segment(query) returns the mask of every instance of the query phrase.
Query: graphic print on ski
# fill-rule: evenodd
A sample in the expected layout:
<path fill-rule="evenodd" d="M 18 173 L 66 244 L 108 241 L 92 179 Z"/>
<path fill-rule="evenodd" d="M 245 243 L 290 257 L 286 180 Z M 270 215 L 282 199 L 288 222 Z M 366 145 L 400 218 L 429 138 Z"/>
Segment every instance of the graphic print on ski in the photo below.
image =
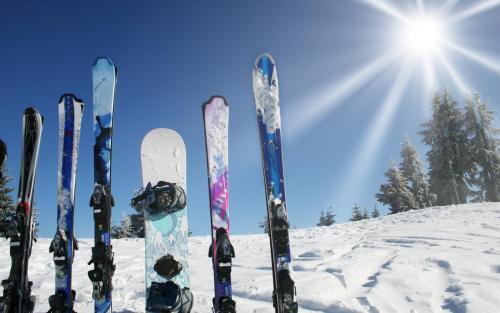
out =
<path fill-rule="evenodd" d="M 160 312 L 154 308 L 171 305 L 166 301 L 160 304 L 163 295 L 169 291 L 169 286 L 165 282 L 174 282 L 181 291 L 190 287 L 190 282 L 188 260 L 188 228 L 186 199 L 186 154 L 184 142 L 179 134 L 172 130 L 163 128 L 157 128 L 147 133 L 141 144 L 141 160 L 144 194 L 149 194 L 155 201 L 144 209 L 145 237 L 145 266 L 146 298 L 147 312 Z M 181 268 L 169 269 L 173 272 L 168 275 L 162 271 L 158 272 L 161 267 L 161 261 L 172 264 L 178 264 Z M 166 188 L 169 192 L 165 194 L 153 192 L 162 188 Z M 162 205 L 166 202 L 170 205 Z"/>
<path fill-rule="evenodd" d="M 43 118 L 37 110 L 33 108 L 27 108 L 23 115 L 23 142 L 21 154 L 20 179 L 19 178 L 18 201 L 15 216 L 12 218 L 7 234 L 10 239 L 10 253 L 12 261 L 11 269 L 8 279 L 2 281 L 2 285 L 4 289 L 3 296 L 0 300 L 0 312 L 7 313 L 33 313 L 36 297 L 31 295 L 32 282 L 28 281 L 28 263 L 32 248 L 32 244 L 34 239 L 34 226 L 32 205 L 34 194 L 34 185 L 37 167 L 38 156 L 43 123 Z"/>
<path fill-rule="evenodd" d="M 111 193 L 111 165 L 113 114 L 116 79 L 116 68 L 109 58 L 98 58 L 95 62 L 92 69 L 93 85 L 93 111 L 95 144 L 93 148 L 94 154 L 94 191 L 89 204 L 93 208 L 95 235 L 95 245 L 92 249 L 92 258 L 88 264 L 94 264 L 94 269 L 88 272 L 89 277 L 93 285 L 93 297 L 95 301 L 95 313 L 112 313 L 112 278 L 115 268 L 112 249 L 110 232 L 111 224 L 111 212 L 114 202 Z"/>
<path fill-rule="evenodd" d="M 257 58 L 253 68 L 253 89 L 256 108 L 260 140 L 265 189 L 272 262 L 274 291 L 273 296 L 273 304 L 277 313 L 291 313 L 299 311 L 295 296 L 295 285 L 290 275 L 291 256 L 288 230 L 289 226 L 287 213 L 284 180 L 281 139 L 281 124 L 279 100 L 279 90 L 277 73 L 275 63 L 272 57 L 266 53 Z"/>
<path fill-rule="evenodd" d="M 74 215 L 75 189 L 80 133 L 83 108 L 83 101 L 71 94 L 64 94 L 59 101 L 59 144 L 58 175 L 58 197 L 57 230 L 53 240 L 50 246 L 49 252 L 53 252 L 53 258 L 55 265 L 55 294 L 49 297 L 49 303 L 51 308 L 48 312 L 59 313 L 73 313 L 73 305 L 76 292 L 71 289 L 72 281 L 72 267 L 74 255 L 74 250 L 78 249 L 77 241 L 74 237 L 73 225 Z"/>
<path fill-rule="evenodd" d="M 215 313 L 234 313 L 236 305 L 232 297 L 231 275 L 232 259 L 235 255 L 234 250 L 229 239 L 230 229 L 229 216 L 228 167 L 228 133 L 229 107 L 225 99 L 220 96 L 214 96 L 202 105 L 203 115 L 205 130 L 205 140 L 207 156 L 207 163 L 212 240 L 209 251 L 209 256 L 212 260 L 214 275 L 214 286 L 215 296 L 213 300 L 214 310 Z"/>

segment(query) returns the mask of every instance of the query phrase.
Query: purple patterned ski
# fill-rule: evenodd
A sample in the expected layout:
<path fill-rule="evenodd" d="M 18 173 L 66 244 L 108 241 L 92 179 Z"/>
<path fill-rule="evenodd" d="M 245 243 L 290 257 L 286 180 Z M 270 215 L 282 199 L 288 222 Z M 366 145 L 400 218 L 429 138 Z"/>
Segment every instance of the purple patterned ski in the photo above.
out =
<path fill-rule="evenodd" d="M 228 124 L 229 108 L 224 98 L 220 96 L 212 96 L 203 106 L 203 114 L 205 129 L 205 135 L 210 205 L 211 226 L 212 242 L 209 251 L 209 255 L 212 259 L 214 275 L 214 284 L 215 296 L 213 300 L 214 312 L 219 313 L 236 312 L 235 307 L 235 303 L 232 299 L 231 278 L 231 273 L 232 259 L 235 255 L 234 250 L 229 239 L 230 230 L 228 198 Z"/>

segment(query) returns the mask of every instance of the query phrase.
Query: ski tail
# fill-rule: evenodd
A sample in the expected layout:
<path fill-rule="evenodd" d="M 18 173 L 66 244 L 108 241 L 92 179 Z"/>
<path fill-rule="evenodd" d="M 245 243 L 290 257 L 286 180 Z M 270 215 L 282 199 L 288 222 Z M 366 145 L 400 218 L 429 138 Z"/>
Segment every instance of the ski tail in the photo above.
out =
<path fill-rule="evenodd" d="M 23 142 L 21 154 L 21 161 L 20 178 L 18 194 L 18 202 L 15 214 L 10 222 L 10 226 L 7 235 L 10 239 L 10 254 L 12 259 L 12 263 L 9 278 L 1 282 L 4 289 L 2 301 L 4 312 L 33 312 L 35 303 L 35 297 L 31 295 L 32 282 L 28 281 L 28 264 L 35 232 L 33 218 L 32 206 L 35 180 L 40 142 L 43 125 L 43 117 L 35 108 L 27 108 L 23 115 Z"/>
<path fill-rule="evenodd" d="M 202 108 L 204 124 L 207 161 L 209 195 L 212 241 L 209 250 L 209 255 L 212 259 L 214 278 L 214 287 L 215 295 L 213 301 L 213 310 L 217 313 L 226 313 L 235 312 L 236 303 L 232 298 L 232 291 L 231 276 L 232 260 L 235 256 L 234 249 L 229 238 L 230 231 L 229 210 L 228 171 L 228 135 L 229 107 L 224 97 L 220 96 L 214 96 L 204 103 Z"/>

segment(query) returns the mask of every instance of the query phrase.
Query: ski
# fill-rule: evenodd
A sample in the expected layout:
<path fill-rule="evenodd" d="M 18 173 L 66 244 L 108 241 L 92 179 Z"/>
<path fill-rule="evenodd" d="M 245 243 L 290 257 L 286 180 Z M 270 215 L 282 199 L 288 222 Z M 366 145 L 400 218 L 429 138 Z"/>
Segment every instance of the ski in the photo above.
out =
<path fill-rule="evenodd" d="M 3 296 L 0 300 L 0 312 L 7 313 L 33 313 L 36 297 L 31 295 L 32 282 L 28 281 L 28 263 L 32 248 L 35 230 L 32 204 L 33 204 L 34 187 L 41 136 L 43 124 L 43 118 L 37 110 L 33 108 L 27 108 L 23 115 L 23 127 L 24 131 L 21 158 L 20 174 L 18 194 L 18 202 L 15 214 L 10 222 L 10 226 L 7 235 L 10 239 L 10 253 L 12 261 L 11 269 L 8 279 L 2 281 L 2 285 L 4 289 Z"/>
<path fill-rule="evenodd" d="M 114 97 L 117 74 L 116 68 L 109 58 L 98 58 L 94 63 L 92 72 L 93 80 L 93 112 L 95 141 L 94 146 L 94 191 L 91 197 L 90 205 L 93 209 L 94 221 L 94 246 L 92 250 L 92 257 L 88 264 L 94 264 L 94 269 L 89 271 L 88 274 L 93 286 L 93 291 L 92 295 L 95 302 L 95 313 L 112 313 L 112 278 L 115 268 L 112 249 L 110 232 L 111 228 L 111 213 L 114 202 L 111 192 L 111 164 Z"/>
<path fill-rule="evenodd" d="M 2 177 L 3 173 L 2 171 L 5 165 L 7 158 L 7 147 L 3 140 L 0 139 L 0 180 Z"/>
<path fill-rule="evenodd" d="M 295 298 L 296 294 L 294 282 L 290 276 L 291 266 L 291 258 L 289 238 L 289 226 L 285 194 L 281 139 L 281 124 L 279 98 L 278 80 L 275 62 L 271 56 L 266 53 L 257 58 L 253 68 L 253 91 L 257 114 L 265 190 L 271 251 L 273 276 L 273 302 L 276 313 L 294 313 L 298 311 L 298 305 Z"/>
<path fill-rule="evenodd" d="M 213 270 L 214 274 L 214 286 L 215 296 L 213 300 L 213 311 L 216 313 L 232 313 L 236 312 L 236 304 L 232 297 L 231 275 L 232 259 L 235 255 L 234 249 L 229 239 L 230 231 L 229 217 L 228 166 L 228 132 L 229 108 L 225 99 L 219 96 L 214 96 L 207 101 L 203 106 L 203 115 L 205 130 L 205 138 L 207 163 L 212 241 L 209 250 L 209 255 L 212 259 Z"/>
<path fill-rule="evenodd" d="M 146 299 L 146 312 L 153 313 L 167 312 L 176 313 L 189 313 L 193 304 L 193 296 L 189 289 L 190 283 L 188 261 L 188 230 L 186 192 L 186 154 L 184 142 L 179 134 L 172 130 L 161 128 L 150 130 L 144 138 L 141 145 L 141 159 L 143 188 L 132 201 L 132 205 L 144 213 L 145 233 L 145 267 Z"/>
<path fill-rule="evenodd" d="M 55 266 L 55 294 L 49 297 L 50 308 L 49 312 L 56 313 L 73 313 L 73 305 L 76 293 L 72 288 L 72 267 L 74 255 L 74 251 L 78 249 L 78 245 L 74 235 L 73 224 L 75 197 L 75 189 L 80 132 L 83 109 L 83 101 L 71 94 L 64 94 L 59 101 L 59 148 L 58 171 L 58 197 L 57 230 L 49 249 L 53 254 L 53 258 Z"/>

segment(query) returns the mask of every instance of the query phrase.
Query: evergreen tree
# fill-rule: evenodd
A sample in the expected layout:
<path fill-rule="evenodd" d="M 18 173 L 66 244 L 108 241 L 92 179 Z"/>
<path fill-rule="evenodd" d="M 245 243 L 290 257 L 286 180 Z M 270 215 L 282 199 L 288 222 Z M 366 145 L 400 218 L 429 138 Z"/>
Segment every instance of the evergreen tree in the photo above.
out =
<path fill-rule="evenodd" d="M 9 183 L 11 179 L 8 175 L 7 170 L 5 166 L 0 166 L 0 236 L 3 237 L 5 236 L 8 229 L 9 224 L 8 222 L 15 212 L 15 206 L 13 201 L 10 195 L 13 189 L 9 187 Z"/>
<path fill-rule="evenodd" d="M 325 215 L 325 226 L 329 226 L 334 224 L 335 222 L 336 224 L 335 217 L 336 216 L 333 212 L 333 207 L 330 206 Z"/>
<path fill-rule="evenodd" d="M 392 161 L 391 164 L 385 175 L 387 177 L 388 181 L 380 186 L 380 192 L 376 194 L 377 201 L 390 206 L 390 213 L 393 214 L 407 211 L 416 208 L 413 195 L 409 189 L 408 189 L 406 180 L 400 171 Z"/>
<path fill-rule="evenodd" d="M 335 219 L 335 215 L 333 212 L 333 208 L 330 206 L 328 210 L 326 212 L 323 210 L 321 210 L 319 221 L 317 224 L 317 226 L 328 226 L 332 225 L 336 222 Z"/>
<path fill-rule="evenodd" d="M 122 213 L 122 218 L 120 230 L 121 232 L 121 237 L 119 238 L 130 238 L 135 237 L 134 234 L 130 217 L 123 212 Z"/>
<path fill-rule="evenodd" d="M 380 214 L 378 210 L 376 205 L 375 205 L 373 210 L 371 212 L 371 216 L 372 218 L 376 218 L 380 216 Z"/>
<path fill-rule="evenodd" d="M 453 99 L 449 91 L 445 90 L 441 96 L 435 94 L 433 98 L 433 115 L 430 121 L 423 124 L 423 129 L 420 133 L 423 137 L 422 141 L 431 147 L 427 154 L 430 171 L 429 174 L 430 192 L 436 195 L 436 205 L 444 205 L 466 203 L 467 197 L 471 194 L 470 190 L 465 181 L 465 176 L 469 162 L 467 161 L 466 136 L 464 128 L 464 115 L 457 106 L 457 102 Z"/>
<path fill-rule="evenodd" d="M 117 239 L 121 238 L 121 225 L 114 224 L 111 227 L 111 231 L 110 231 L 112 239 Z"/>
<path fill-rule="evenodd" d="M 365 207 L 363 210 L 362 219 L 367 219 L 369 218 L 369 214 L 367 209 Z"/>
<path fill-rule="evenodd" d="M 432 204 L 435 200 L 435 195 L 429 191 L 429 185 L 427 181 L 427 176 L 425 172 L 424 167 L 420 159 L 416 148 L 407 135 L 405 135 L 405 140 L 402 146 L 400 155 L 402 160 L 400 164 L 400 170 L 407 182 L 408 188 L 413 195 L 415 202 L 415 206 L 419 209 L 432 206 Z"/>
<path fill-rule="evenodd" d="M 500 131 L 493 127 L 492 123 L 494 119 L 493 112 L 488 110 L 487 103 L 482 101 L 478 93 L 470 95 L 466 100 L 465 119 L 465 127 L 468 138 L 468 142 L 469 170 L 467 177 L 467 181 L 478 188 L 473 193 L 473 201 L 491 201 L 495 202 L 499 200 L 500 157 L 498 153 L 499 141 L 496 136 Z"/>
<path fill-rule="evenodd" d="M 363 219 L 363 214 L 361 212 L 361 208 L 356 204 L 354 204 L 354 207 L 352 209 L 352 215 L 350 221 L 358 221 Z"/>
<path fill-rule="evenodd" d="M 319 221 L 316 225 L 319 226 L 326 226 L 324 225 L 325 223 L 325 214 L 324 210 L 321 210 Z"/>

